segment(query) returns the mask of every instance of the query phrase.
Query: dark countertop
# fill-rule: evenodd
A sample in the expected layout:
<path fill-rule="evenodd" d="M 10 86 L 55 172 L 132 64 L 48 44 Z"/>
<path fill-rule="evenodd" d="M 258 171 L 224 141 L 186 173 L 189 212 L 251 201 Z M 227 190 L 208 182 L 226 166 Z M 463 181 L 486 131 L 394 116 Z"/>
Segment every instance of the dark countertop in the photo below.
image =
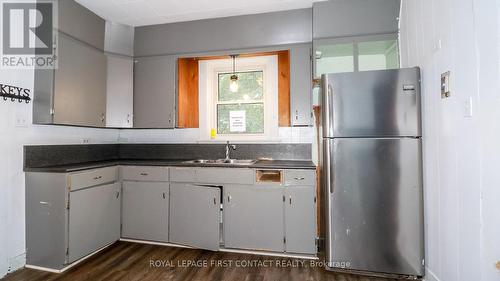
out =
<path fill-rule="evenodd" d="M 94 162 L 90 162 L 55 166 L 33 167 L 24 168 L 24 172 L 35 172 L 58 173 L 65 173 L 100 168 L 118 165 L 150 166 L 162 166 L 185 167 L 213 167 L 236 168 L 250 168 L 273 169 L 316 169 L 316 167 L 312 161 L 304 160 L 260 160 L 251 165 L 239 165 L 215 164 L 183 163 L 187 160 L 134 160 L 115 160 Z"/>

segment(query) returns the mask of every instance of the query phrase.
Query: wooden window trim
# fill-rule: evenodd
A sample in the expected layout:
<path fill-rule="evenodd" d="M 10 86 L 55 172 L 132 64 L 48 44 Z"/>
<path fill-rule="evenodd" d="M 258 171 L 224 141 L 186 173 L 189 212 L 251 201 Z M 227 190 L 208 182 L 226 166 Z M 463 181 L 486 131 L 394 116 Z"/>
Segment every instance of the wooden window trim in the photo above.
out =
<path fill-rule="evenodd" d="M 185 58 L 178 58 L 178 67 L 177 120 L 177 128 L 199 128 L 199 66 L 198 62 L 201 60 L 206 60 L 227 59 L 231 56 L 209 56 L 205 57 Z M 240 54 L 239 57 L 250 57 L 278 55 L 278 100 L 279 122 L 279 127 L 291 127 L 290 106 L 290 54 L 289 50 L 281 50 L 283 51 L 262 52 L 258 53 Z"/>

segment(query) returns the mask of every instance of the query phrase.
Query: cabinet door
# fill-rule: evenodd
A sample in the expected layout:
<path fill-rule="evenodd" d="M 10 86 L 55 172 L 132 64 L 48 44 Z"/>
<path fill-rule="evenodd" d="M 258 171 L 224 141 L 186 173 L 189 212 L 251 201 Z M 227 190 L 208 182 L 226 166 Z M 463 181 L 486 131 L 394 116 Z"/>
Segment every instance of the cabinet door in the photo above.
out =
<path fill-rule="evenodd" d="M 168 242 L 168 223 L 169 201 L 169 184 L 164 182 L 130 182 L 124 181 L 122 189 L 123 193 L 122 204 L 122 237 L 127 238 L 156 241 L 164 242 Z"/>
<path fill-rule="evenodd" d="M 220 243 L 220 199 L 221 191 L 219 187 L 206 186 L 189 184 L 172 183 L 170 193 L 170 242 L 210 250 L 218 250 Z"/>
<path fill-rule="evenodd" d="M 175 123 L 174 120 L 175 110 L 176 58 L 173 56 L 156 56 L 152 57 L 136 58 L 134 68 L 134 127 L 139 128 L 173 128 Z"/>
<path fill-rule="evenodd" d="M 314 186 L 287 186 L 285 192 L 286 201 L 285 204 L 285 231 L 286 239 L 285 250 L 289 253 L 312 254 L 316 254 L 316 247 L 315 243 L 316 233 L 316 211 L 315 188 Z"/>
<path fill-rule="evenodd" d="M 283 188 L 277 185 L 231 185 L 224 187 L 224 243 L 227 248 L 232 248 L 273 251 L 284 252 L 284 227 Z"/>
<path fill-rule="evenodd" d="M 291 72 L 290 89 L 291 117 L 291 122 L 292 126 L 307 126 L 311 125 L 312 117 L 312 79 L 311 52 L 312 44 L 301 44 L 291 48 L 290 59 L 290 68 Z"/>
<path fill-rule="evenodd" d="M 107 54 L 107 98 L 106 127 L 129 128 L 133 126 L 133 78 L 133 59 L 131 58 L 115 55 Z"/>
<path fill-rule="evenodd" d="M 59 33 L 58 54 L 58 67 L 55 71 L 54 102 L 54 123 L 59 124 L 76 125 L 98 127 L 105 127 L 106 101 L 106 77 L 107 73 L 106 61 L 106 57 L 103 52 Z"/>
<path fill-rule="evenodd" d="M 68 262 L 71 263 L 97 250 L 118 240 L 120 236 L 120 183 L 104 185 L 70 192 L 69 227 L 69 241 Z"/>

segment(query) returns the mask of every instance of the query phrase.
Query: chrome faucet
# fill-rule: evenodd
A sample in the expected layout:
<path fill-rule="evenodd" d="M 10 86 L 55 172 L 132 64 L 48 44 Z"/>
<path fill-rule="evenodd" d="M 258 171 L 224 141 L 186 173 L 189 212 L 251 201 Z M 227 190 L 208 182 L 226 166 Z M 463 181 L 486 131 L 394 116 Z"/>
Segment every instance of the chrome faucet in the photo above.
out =
<path fill-rule="evenodd" d="M 229 141 L 227 141 L 226 146 L 225 157 L 225 161 L 231 160 L 230 159 L 230 149 L 236 150 L 236 145 L 230 145 Z"/>

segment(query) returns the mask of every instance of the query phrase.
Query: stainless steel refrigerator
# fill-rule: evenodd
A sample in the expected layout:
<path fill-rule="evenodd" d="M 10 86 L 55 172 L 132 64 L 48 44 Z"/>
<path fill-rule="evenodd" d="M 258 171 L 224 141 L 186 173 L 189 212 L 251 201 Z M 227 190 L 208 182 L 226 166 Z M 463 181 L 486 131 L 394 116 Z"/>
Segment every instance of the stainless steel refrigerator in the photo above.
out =
<path fill-rule="evenodd" d="M 322 75 L 322 134 L 323 139 L 321 164 L 323 193 L 325 200 L 324 214 L 327 269 L 332 270 L 418 276 L 424 276 L 423 198 L 422 175 L 421 110 L 420 75 L 418 68 L 332 74 Z"/>

